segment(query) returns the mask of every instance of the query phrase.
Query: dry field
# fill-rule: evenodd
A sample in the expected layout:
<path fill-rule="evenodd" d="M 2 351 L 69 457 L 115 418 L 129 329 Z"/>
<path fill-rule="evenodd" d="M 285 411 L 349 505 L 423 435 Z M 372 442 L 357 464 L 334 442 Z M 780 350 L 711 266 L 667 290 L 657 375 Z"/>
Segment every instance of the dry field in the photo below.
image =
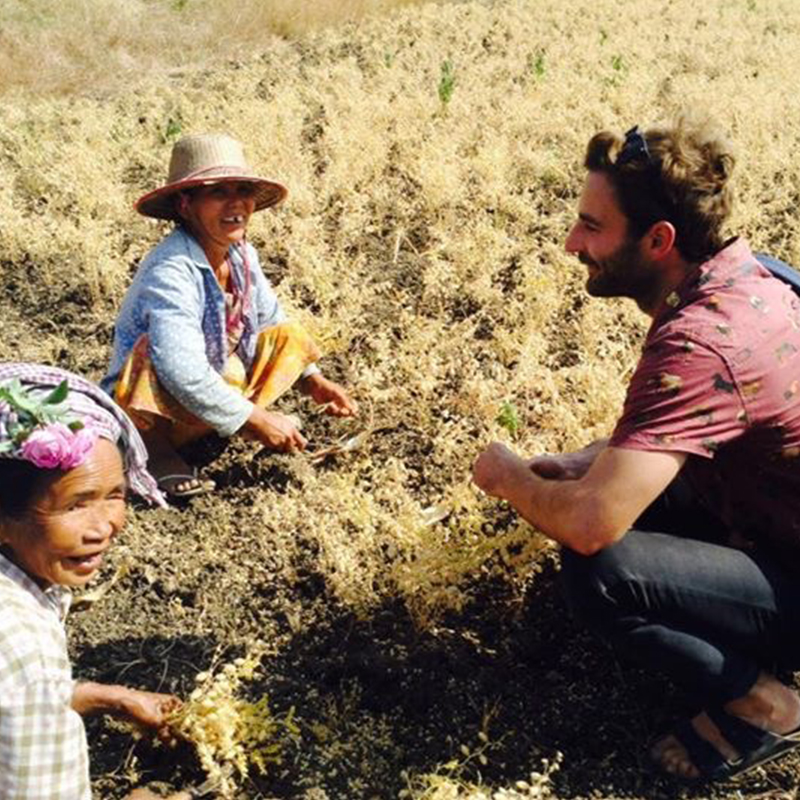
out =
<path fill-rule="evenodd" d="M 293 710 L 293 729 L 282 734 L 282 763 L 240 782 L 240 797 L 304 800 L 741 797 L 794 799 L 800 790 L 797 764 L 785 761 L 729 786 L 685 791 L 646 773 L 643 744 L 671 719 L 690 710 L 678 689 L 618 662 L 567 619 L 555 585 L 557 555 L 537 533 L 469 486 L 469 467 L 480 448 L 496 437 L 529 454 L 578 447 L 610 431 L 646 322 L 629 303 L 586 299 L 582 266 L 561 251 L 582 183 L 582 147 L 595 130 L 666 121 L 683 112 L 710 117 L 730 136 L 737 152 L 738 204 L 730 231 L 746 235 L 756 247 L 800 265 L 800 112 L 795 77 L 800 74 L 800 4 L 793 0 L 500 0 L 421 4 L 390 2 L 241 2 L 193 0 L 2 0 L 0 12 L 0 358 L 52 362 L 99 379 L 108 357 L 114 310 L 138 262 L 166 229 L 133 213 L 132 201 L 162 180 L 172 142 L 182 133 L 227 130 L 244 141 L 253 164 L 290 186 L 288 203 L 254 218 L 250 235 L 283 302 L 320 339 L 326 372 L 351 386 L 364 412 L 356 421 L 330 421 L 293 394 L 279 408 L 300 415 L 316 451 L 348 440 L 354 447 L 325 457 L 273 455 L 242 443 L 207 442 L 193 452 L 219 490 L 182 508 L 158 511 L 136 506 L 102 582 L 124 561 L 129 571 L 97 602 L 71 620 L 70 633 L 77 675 L 189 695 L 198 672 L 264 646 L 263 674 L 243 686 L 251 700 L 267 695 L 277 719 Z M 140 781 L 174 788 L 204 780 L 192 749 L 155 750 L 101 719 L 89 725 L 96 795 L 115 798 Z"/>

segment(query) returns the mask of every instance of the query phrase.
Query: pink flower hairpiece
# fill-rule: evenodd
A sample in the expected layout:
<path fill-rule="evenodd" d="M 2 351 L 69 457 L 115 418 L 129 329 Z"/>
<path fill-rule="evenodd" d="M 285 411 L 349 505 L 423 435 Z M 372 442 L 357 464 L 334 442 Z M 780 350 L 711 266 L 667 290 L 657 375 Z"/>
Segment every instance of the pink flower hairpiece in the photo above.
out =
<path fill-rule="evenodd" d="M 73 412 L 64 404 L 69 391 L 67 381 L 63 381 L 50 393 L 41 399 L 22 386 L 18 379 L 14 379 L 0 387 L 0 455 L 29 461 L 39 468 L 69 470 L 81 464 L 93 448 L 100 434 L 95 426 L 69 417 Z"/>

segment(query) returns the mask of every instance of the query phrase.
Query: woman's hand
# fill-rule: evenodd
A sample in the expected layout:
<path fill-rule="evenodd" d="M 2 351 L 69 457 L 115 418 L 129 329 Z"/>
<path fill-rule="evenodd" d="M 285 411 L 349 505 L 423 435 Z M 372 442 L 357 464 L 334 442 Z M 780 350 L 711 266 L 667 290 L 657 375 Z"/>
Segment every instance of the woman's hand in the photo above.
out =
<path fill-rule="evenodd" d="M 320 405 L 326 405 L 326 412 L 336 416 L 355 416 L 358 412 L 357 404 L 351 399 L 343 388 L 336 383 L 323 377 L 320 373 L 316 373 L 303 380 L 301 384 L 301 391 L 310 396 L 314 402 Z"/>
<path fill-rule="evenodd" d="M 71 707 L 81 715 L 89 715 L 99 713 L 107 713 L 130 721 L 142 728 L 155 730 L 159 738 L 170 743 L 174 738 L 167 722 L 169 716 L 181 706 L 181 701 L 175 696 L 132 689 L 124 686 L 102 684 L 91 682 L 78 682 L 73 691 Z"/>
<path fill-rule="evenodd" d="M 285 415 L 279 413 L 267 411 L 255 405 L 245 425 L 247 433 L 269 448 L 284 452 L 303 451 L 308 443 L 291 419 Z"/>
<path fill-rule="evenodd" d="M 170 742 L 175 739 L 168 723 L 170 715 L 179 709 L 182 703 L 176 696 L 124 688 L 120 701 L 119 716 L 132 722 L 142 729 L 153 729 L 162 741 Z"/>

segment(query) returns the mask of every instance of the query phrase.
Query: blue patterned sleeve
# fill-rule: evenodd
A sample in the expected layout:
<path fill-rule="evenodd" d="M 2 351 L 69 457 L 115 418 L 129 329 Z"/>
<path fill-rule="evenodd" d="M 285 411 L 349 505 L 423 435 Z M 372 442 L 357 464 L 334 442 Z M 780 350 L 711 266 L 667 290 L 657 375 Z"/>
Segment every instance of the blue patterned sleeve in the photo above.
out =
<path fill-rule="evenodd" d="M 253 404 L 228 385 L 208 361 L 202 323 L 204 310 L 202 291 L 199 284 L 193 277 L 191 263 L 174 257 L 161 263 L 152 270 L 141 298 L 142 306 L 148 309 L 149 354 L 159 379 L 165 388 L 182 406 L 216 430 L 223 437 L 231 436 L 243 426 L 252 412 Z"/>

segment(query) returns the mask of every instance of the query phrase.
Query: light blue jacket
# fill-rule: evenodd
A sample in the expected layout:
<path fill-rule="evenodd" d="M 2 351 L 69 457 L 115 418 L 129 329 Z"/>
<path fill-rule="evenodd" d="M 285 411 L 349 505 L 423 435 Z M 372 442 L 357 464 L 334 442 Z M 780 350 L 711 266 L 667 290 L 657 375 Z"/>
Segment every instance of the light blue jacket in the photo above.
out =
<path fill-rule="evenodd" d="M 253 404 L 226 383 L 221 376 L 227 356 L 224 294 L 200 245 L 184 228 L 178 227 L 148 254 L 140 265 L 126 294 L 115 326 L 113 350 L 109 371 L 100 385 L 112 394 L 119 375 L 135 343 L 143 333 L 148 333 L 150 359 L 161 384 L 184 408 L 211 426 L 222 436 L 230 436 L 242 427 L 252 412 Z M 275 293 L 261 270 L 256 250 L 246 244 L 251 276 L 251 304 L 245 319 L 245 330 L 236 352 L 248 369 L 252 363 L 258 331 L 287 320 Z M 244 266 L 240 254 L 232 247 L 233 279 L 242 282 Z M 309 367 L 304 375 L 318 370 Z"/>

